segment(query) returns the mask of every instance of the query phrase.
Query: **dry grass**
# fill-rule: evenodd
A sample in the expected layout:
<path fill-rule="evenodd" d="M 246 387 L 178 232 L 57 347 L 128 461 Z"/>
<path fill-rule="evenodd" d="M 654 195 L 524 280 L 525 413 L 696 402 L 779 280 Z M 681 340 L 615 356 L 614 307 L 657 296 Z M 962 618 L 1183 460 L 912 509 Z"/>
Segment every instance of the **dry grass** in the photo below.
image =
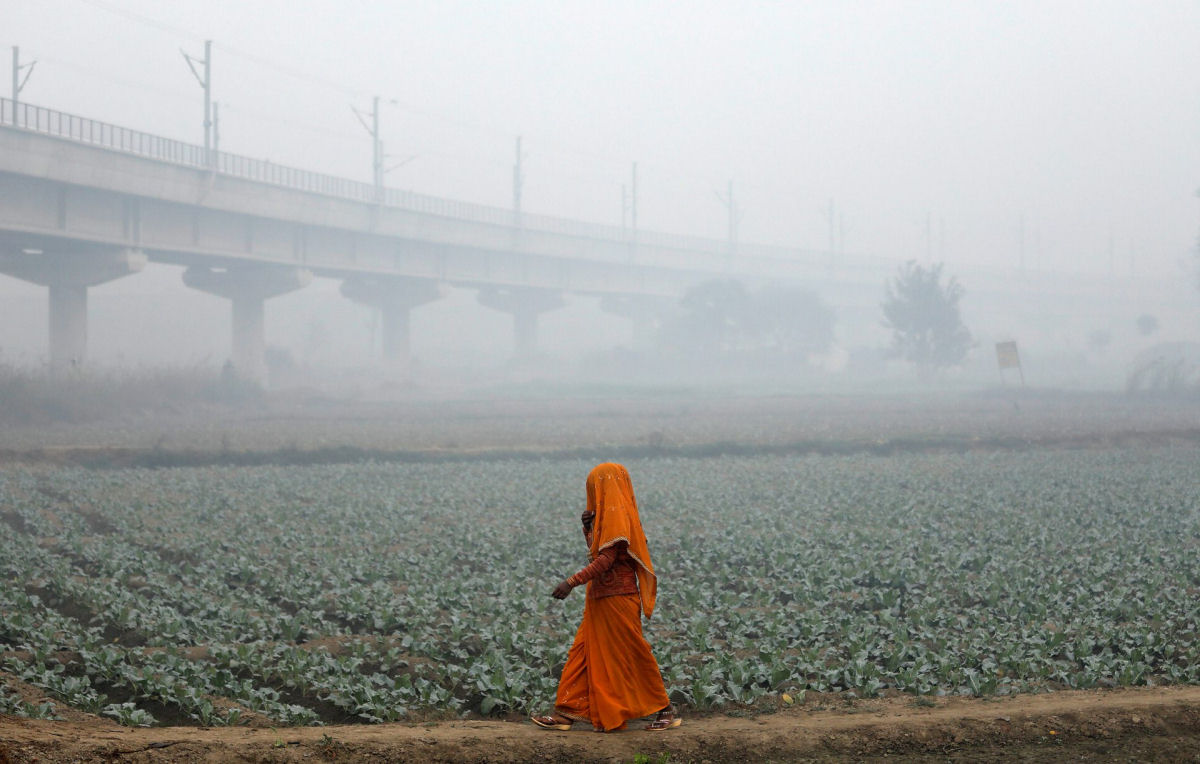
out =
<path fill-rule="evenodd" d="M 202 367 L 154 368 L 131 370 L 74 370 L 58 373 L 20 368 L 0 363 L 0 423 L 18 425 L 85 422 L 144 412 L 176 412 L 198 404 L 238 404 L 258 400 L 262 393 L 258 387 L 250 383 L 222 378 L 218 371 Z"/>

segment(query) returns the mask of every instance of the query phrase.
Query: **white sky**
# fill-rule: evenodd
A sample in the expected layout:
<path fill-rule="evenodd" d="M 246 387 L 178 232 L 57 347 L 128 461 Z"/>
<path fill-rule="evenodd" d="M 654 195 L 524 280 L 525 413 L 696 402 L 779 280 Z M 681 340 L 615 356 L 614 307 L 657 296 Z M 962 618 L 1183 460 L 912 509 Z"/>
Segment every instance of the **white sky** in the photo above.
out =
<path fill-rule="evenodd" d="M 538 2 L 373 2 L 297 0 L 9 0 L 0 45 L 20 45 L 23 61 L 39 61 L 22 97 L 34 103 L 201 143 L 201 92 L 179 54 L 180 46 L 199 56 L 204 38 L 214 39 L 214 96 L 221 104 L 223 150 L 368 180 L 371 143 L 349 109 L 383 96 L 382 133 L 393 163 L 416 157 L 388 175 L 388 185 L 497 205 L 510 204 L 514 138 L 525 136 L 525 210 L 619 224 L 621 187 L 638 160 L 641 227 L 723 237 L 727 214 L 715 194 L 731 178 L 742 210 L 741 239 L 814 248 L 829 247 L 829 201 L 835 205 L 836 237 L 850 254 L 942 260 L 954 264 L 1016 264 L 1023 249 L 1029 265 L 1104 273 L 1113 267 L 1176 273 L 1188 263 L 1200 219 L 1200 2 Z"/>

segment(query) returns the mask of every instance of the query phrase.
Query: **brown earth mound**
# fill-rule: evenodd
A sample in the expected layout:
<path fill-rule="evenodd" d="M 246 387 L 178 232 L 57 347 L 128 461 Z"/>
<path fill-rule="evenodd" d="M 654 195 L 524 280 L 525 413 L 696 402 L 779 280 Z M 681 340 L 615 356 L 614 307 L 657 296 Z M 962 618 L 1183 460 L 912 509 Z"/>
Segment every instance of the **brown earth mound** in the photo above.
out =
<path fill-rule="evenodd" d="M 1067 759 L 1099 761 L 1200 761 L 1200 687 L 1065 692 L 994 699 L 955 698 L 932 701 L 907 697 L 835 703 L 833 707 L 808 703 L 750 716 L 719 715 L 686 717 L 683 727 L 663 733 L 644 732 L 639 724 L 622 733 L 594 734 L 584 725 L 569 732 L 546 732 L 527 722 L 468 720 L 429 723 L 293 728 L 123 728 L 101 719 L 35 721 L 0 716 L 0 762 L 149 761 L 199 762 L 222 761 L 415 761 L 450 762 L 570 761 L 718 762 L 887 759 L 958 761 L 1055 761 Z"/>

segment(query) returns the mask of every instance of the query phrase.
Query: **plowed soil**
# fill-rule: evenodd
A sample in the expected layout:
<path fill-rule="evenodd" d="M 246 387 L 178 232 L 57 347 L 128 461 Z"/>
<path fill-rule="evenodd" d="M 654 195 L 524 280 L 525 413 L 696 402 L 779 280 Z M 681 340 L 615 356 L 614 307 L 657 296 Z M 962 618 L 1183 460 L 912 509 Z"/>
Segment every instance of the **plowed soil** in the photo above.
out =
<path fill-rule="evenodd" d="M 828 698 L 746 716 L 720 715 L 688 717 L 676 730 L 652 734 L 632 725 L 628 731 L 597 735 L 584 725 L 568 732 L 544 731 L 525 721 L 465 720 L 427 723 L 290 728 L 123 728 L 112 722 L 75 713 L 66 721 L 36 721 L 0 716 L 0 762 L 151 761 L 195 762 L 328 760 L 333 761 L 512 762 L 540 761 L 627 762 L 725 762 L 818 760 L 853 761 L 880 759 L 958 761 L 1200 761 L 1200 687 L 1062 692 L 994 699 L 956 698 L 921 701 L 909 696 L 849 702 Z"/>

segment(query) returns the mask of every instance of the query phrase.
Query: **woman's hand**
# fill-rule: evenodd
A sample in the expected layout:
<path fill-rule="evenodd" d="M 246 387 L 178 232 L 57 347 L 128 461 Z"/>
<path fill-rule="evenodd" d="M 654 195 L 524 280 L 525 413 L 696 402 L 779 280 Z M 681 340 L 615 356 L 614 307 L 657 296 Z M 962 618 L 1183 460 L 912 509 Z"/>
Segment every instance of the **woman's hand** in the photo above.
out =
<path fill-rule="evenodd" d="M 581 516 L 581 521 L 585 532 L 590 532 L 592 529 L 595 513 L 590 511 L 584 511 Z"/>
<path fill-rule="evenodd" d="M 573 588 L 566 580 L 561 581 L 552 592 L 553 597 L 560 600 L 565 599 L 570 593 Z"/>

